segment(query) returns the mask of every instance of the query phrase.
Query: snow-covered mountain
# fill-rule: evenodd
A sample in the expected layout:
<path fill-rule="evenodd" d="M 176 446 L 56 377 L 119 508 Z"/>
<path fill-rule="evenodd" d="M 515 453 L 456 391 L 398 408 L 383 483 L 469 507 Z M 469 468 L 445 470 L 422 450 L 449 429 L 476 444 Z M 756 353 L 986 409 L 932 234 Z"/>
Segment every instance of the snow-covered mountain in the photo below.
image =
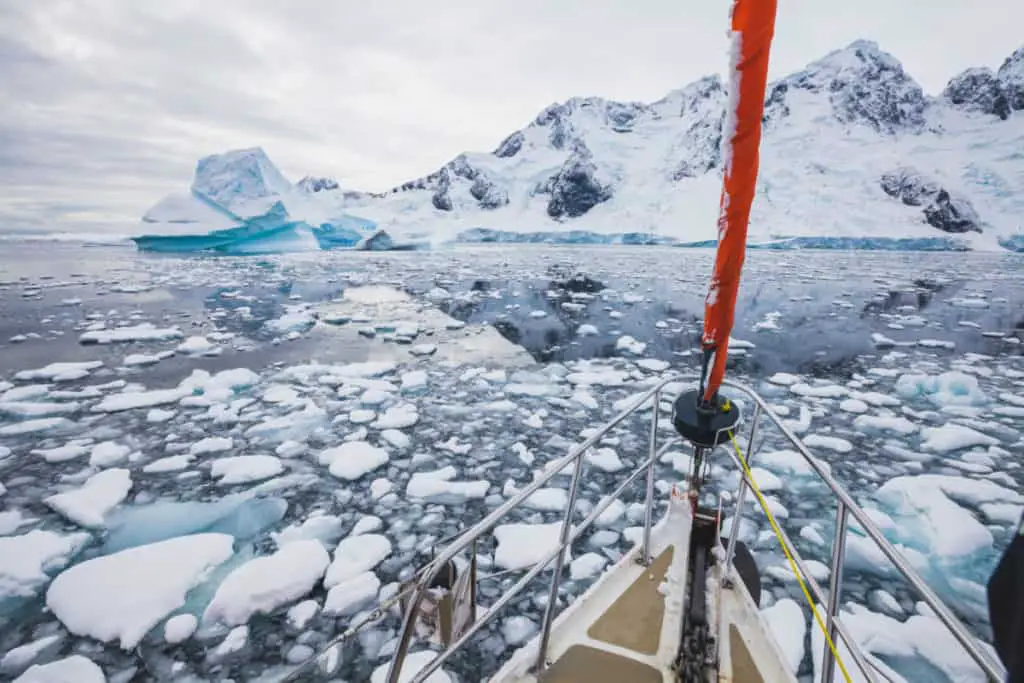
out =
<path fill-rule="evenodd" d="M 955 76 L 939 96 L 928 96 L 896 59 L 869 41 L 857 41 L 768 86 L 758 197 L 751 216 L 750 237 L 755 242 L 801 237 L 881 240 L 885 238 L 940 239 L 981 249 L 1024 244 L 1024 47 L 1009 56 L 998 71 L 974 68 Z M 714 238 L 720 186 L 721 132 L 726 96 L 722 80 L 712 75 L 648 104 L 576 97 L 545 109 L 528 126 L 509 135 L 490 153 L 465 152 L 430 175 L 404 183 L 383 195 L 349 194 L 344 205 L 396 235 L 434 241 L 449 239 L 601 239 L 578 231 L 628 240 L 697 242 Z"/>

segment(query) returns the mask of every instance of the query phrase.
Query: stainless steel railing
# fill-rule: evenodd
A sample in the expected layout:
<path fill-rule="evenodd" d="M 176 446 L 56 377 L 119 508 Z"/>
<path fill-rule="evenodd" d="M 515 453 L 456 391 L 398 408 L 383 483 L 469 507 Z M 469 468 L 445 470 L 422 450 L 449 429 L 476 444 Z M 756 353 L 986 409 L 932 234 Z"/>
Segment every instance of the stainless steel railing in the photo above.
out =
<path fill-rule="evenodd" d="M 653 522 L 655 462 L 679 438 L 671 438 L 658 449 L 659 400 L 666 384 L 680 379 L 672 376 L 657 383 L 567 455 L 551 463 L 547 472 L 457 538 L 420 573 L 414 595 L 404 614 L 400 638 L 387 674 L 386 683 L 398 683 L 414 630 L 416 613 L 428 587 L 447 563 L 470 546 L 568 466 L 574 466 L 568 503 L 562 522 L 558 546 L 544 556 L 497 600 L 482 617 L 418 673 L 409 683 L 422 683 L 458 651 L 493 617 L 556 559 L 539 640 L 536 668 L 538 675 L 547 667 L 547 652 L 565 555 L 569 547 L 628 486 L 646 473 L 645 511 L 640 561 L 650 564 L 650 535 Z M 807 462 L 837 500 L 836 532 L 832 550 L 830 578 L 827 595 L 813 578 L 785 531 L 779 530 L 816 602 L 826 604 L 826 626 L 833 641 L 843 643 L 867 681 L 878 683 L 876 671 L 837 614 L 842 587 L 848 517 L 852 515 L 864 531 L 915 590 L 993 683 L 1003 683 L 1005 671 L 983 648 L 842 487 L 753 389 L 737 382 L 725 381 L 723 386 L 736 390 L 753 401 L 754 407 L 746 456 L 749 464 L 761 417 L 766 415 L 784 437 Z M 585 453 L 624 420 L 651 403 L 652 413 L 647 458 L 576 527 L 572 526 Z M 732 563 L 749 482 L 735 452 L 723 448 L 737 464 L 741 473 L 735 511 L 726 554 L 727 567 Z M 822 663 L 821 683 L 833 683 L 835 661 L 826 642 Z"/>
<path fill-rule="evenodd" d="M 650 562 L 650 530 L 652 525 L 654 497 L 654 466 L 658 458 L 676 439 L 671 440 L 659 450 L 657 444 L 659 402 L 662 391 L 667 384 L 679 378 L 671 377 L 661 381 L 639 396 L 633 404 L 621 412 L 563 457 L 550 464 L 547 472 L 465 532 L 437 556 L 419 578 L 417 589 L 404 614 L 401 635 L 386 678 L 387 683 L 398 683 L 404 659 L 409 647 L 420 603 L 437 574 L 455 557 L 526 501 L 530 496 L 571 465 L 573 469 L 568 502 L 561 526 L 559 544 L 503 594 L 480 619 L 417 674 L 409 683 L 421 683 L 439 668 L 495 615 L 553 561 L 557 559 L 550 584 L 549 595 L 541 630 L 537 664 L 538 672 L 547 666 L 546 656 L 551 627 L 557 607 L 557 596 L 566 553 L 571 545 L 626 488 L 643 474 L 647 474 L 644 524 L 641 557 L 645 565 Z M 649 441 L 648 457 L 576 527 L 572 526 L 585 454 L 615 427 L 648 404 L 652 404 L 652 420 Z"/>
<path fill-rule="evenodd" d="M 849 494 L 812 455 L 806 446 L 784 423 L 751 387 L 732 381 L 725 381 L 724 386 L 737 390 L 754 402 L 750 444 L 753 442 L 761 415 L 766 415 L 826 485 L 837 502 L 836 529 L 833 542 L 827 599 L 786 534 L 782 532 L 783 540 L 793 553 L 794 559 L 815 600 L 826 605 L 826 627 L 834 643 L 840 637 L 864 676 L 873 683 L 877 681 L 874 670 L 839 618 L 838 609 L 843 583 L 843 569 L 849 516 L 853 516 L 867 535 L 896 568 L 993 683 L 1003 683 L 1006 677 L 1005 669 L 988 654 L 960 621 L 899 552 Z M 746 492 L 750 485 L 736 454 L 724 448 L 740 468 L 741 475 L 734 518 L 727 551 L 727 562 L 733 559 Z M 821 679 L 822 683 L 832 683 L 834 678 L 834 657 L 827 641 L 824 646 Z M 748 445 L 748 465 L 753 452 Z"/>

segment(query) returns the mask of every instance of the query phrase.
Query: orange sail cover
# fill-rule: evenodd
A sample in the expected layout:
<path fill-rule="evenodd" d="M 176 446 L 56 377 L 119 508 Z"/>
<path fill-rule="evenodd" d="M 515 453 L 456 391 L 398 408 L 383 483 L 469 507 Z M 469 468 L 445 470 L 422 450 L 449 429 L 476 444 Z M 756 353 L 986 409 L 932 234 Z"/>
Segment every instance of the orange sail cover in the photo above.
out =
<path fill-rule="evenodd" d="M 720 201 L 717 255 L 706 301 L 702 346 L 710 356 L 703 380 L 705 401 L 715 397 L 725 373 L 728 344 L 734 320 L 734 311 L 745 252 L 748 223 L 757 180 L 762 120 L 766 88 L 770 46 L 774 30 L 777 0 L 734 0 L 731 16 L 732 51 L 729 78 L 729 98 L 723 132 L 724 181 Z"/>

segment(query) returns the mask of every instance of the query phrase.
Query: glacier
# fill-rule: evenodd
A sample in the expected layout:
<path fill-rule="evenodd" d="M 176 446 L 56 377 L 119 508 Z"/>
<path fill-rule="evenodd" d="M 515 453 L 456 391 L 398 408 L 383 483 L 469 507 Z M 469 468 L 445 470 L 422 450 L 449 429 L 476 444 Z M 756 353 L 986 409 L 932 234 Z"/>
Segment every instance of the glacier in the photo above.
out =
<path fill-rule="evenodd" d="M 328 192 L 314 195 L 307 182 L 297 187 L 285 178 L 260 147 L 207 156 L 199 160 L 189 193 L 170 194 L 152 207 L 141 219 L 146 233 L 132 238 L 139 250 L 155 252 L 208 252 L 239 255 L 335 249 L 389 250 L 395 247 L 392 238 L 371 220 L 346 213 Z"/>

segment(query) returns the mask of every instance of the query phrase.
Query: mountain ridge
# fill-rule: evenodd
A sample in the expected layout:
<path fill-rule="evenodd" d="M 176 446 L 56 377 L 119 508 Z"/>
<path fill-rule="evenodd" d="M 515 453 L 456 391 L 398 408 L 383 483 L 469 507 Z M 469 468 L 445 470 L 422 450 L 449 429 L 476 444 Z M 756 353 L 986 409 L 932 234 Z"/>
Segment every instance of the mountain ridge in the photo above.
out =
<path fill-rule="evenodd" d="M 871 41 L 857 40 L 769 84 L 766 97 L 762 173 L 752 224 L 753 235 L 766 239 L 823 234 L 879 237 L 879 231 L 859 207 L 845 221 L 834 215 L 816 216 L 800 207 L 785 211 L 781 205 L 795 194 L 783 184 L 821 180 L 808 202 L 854 205 L 866 199 L 882 207 L 879 222 L 900 224 L 895 233 L 915 237 L 971 233 L 973 245 L 982 247 L 1020 229 L 1006 194 L 991 190 L 993 185 L 1009 188 L 1009 195 L 1024 195 L 1024 178 L 1008 160 L 964 163 L 967 150 L 1024 142 L 1024 47 L 1011 54 L 997 70 L 969 69 L 951 78 L 942 92 L 929 97 L 896 58 Z M 592 230 L 601 233 L 646 233 L 696 241 L 713 237 L 721 161 L 721 128 L 727 96 L 721 77 L 707 75 L 648 104 L 578 96 L 549 105 L 523 127 L 507 135 L 489 152 L 463 152 L 435 171 L 380 193 L 346 192 L 346 204 L 393 230 L 433 241 L 451 239 L 469 228 L 503 231 Z M 883 175 L 917 173 L 920 185 L 937 188 L 922 212 L 884 189 Z M 950 139 L 963 144 L 961 160 L 939 157 Z M 665 225 L 685 213 L 692 216 L 701 229 Z M 849 183 L 854 166 L 871 175 L 869 182 Z M 851 193 L 856 188 L 863 196 L 854 202 Z M 859 159 L 870 150 L 874 159 Z M 793 166 L 803 167 L 802 179 Z"/>

